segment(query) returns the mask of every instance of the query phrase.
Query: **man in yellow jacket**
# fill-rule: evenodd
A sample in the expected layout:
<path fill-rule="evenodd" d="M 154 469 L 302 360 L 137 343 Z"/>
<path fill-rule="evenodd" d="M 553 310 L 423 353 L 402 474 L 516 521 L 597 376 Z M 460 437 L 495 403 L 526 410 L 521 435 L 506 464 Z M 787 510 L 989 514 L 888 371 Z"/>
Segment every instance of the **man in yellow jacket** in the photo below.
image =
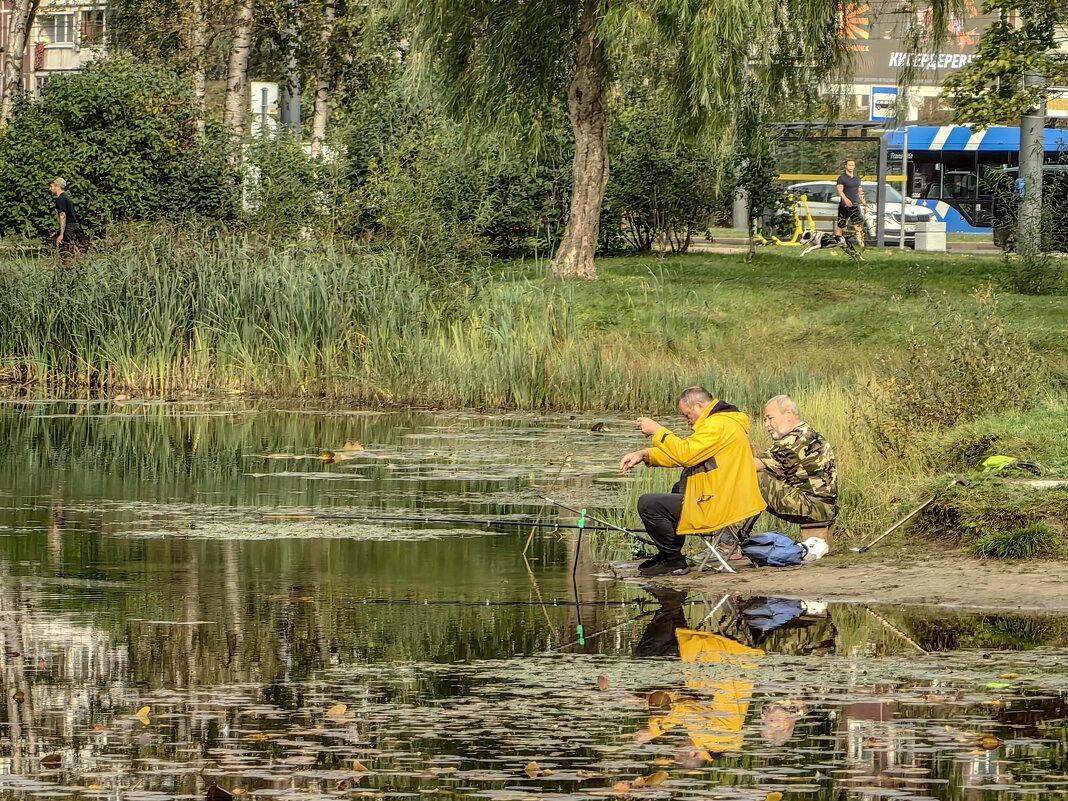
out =
<path fill-rule="evenodd" d="M 747 435 L 749 418 L 734 406 L 716 399 L 703 387 L 690 387 L 682 391 L 677 402 L 678 411 L 691 424 L 692 434 L 682 439 L 656 421 L 643 416 L 637 420 L 638 427 L 650 440 L 650 447 L 624 454 L 618 467 L 624 474 L 641 462 L 653 467 L 681 467 L 682 475 L 674 493 L 646 493 L 639 498 L 637 508 L 646 530 L 658 549 L 658 554 L 640 565 L 641 576 L 653 576 L 687 570 L 687 563 L 682 554 L 683 537 L 688 534 L 710 533 L 757 516 L 766 506 L 758 486 L 752 451 Z"/>

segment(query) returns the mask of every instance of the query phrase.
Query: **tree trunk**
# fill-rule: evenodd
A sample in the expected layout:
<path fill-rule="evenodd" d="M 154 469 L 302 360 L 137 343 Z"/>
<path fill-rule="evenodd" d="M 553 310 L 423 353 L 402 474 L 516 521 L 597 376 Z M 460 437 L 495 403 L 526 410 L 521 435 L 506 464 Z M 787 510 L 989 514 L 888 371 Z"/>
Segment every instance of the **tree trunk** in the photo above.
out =
<path fill-rule="evenodd" d="M 239 143 L 245 134 L 245 124 L 249 99 L 247 74 L 252 35 L 253 13 L 254 0 L 238 0 L 235 10 L 233 32 L 228 65 L 224 114 L 225 122 L 234 143 Z"/>
<path fill-rule="evenodd" d="M 598 37 L 596 30 L 601 0 L 584 0 L 580 25 L 580 36 L 577 60 L 568 95 L 568 114 L 574 136 L 573 181 L 569 218 L 554 260 L 554 272 L 558 277 L 592 279 L 596 278 L 594 255 L 599 239 L 600 212 L 609 175 L 606 122 L 603 95 L 605 60 L 604 44 Z"/>
<path fill-rule="evenodd" d="M 322 156 L 328 118 L 328 104 L 331 86 L 328 76 L 330 47 L 329 43 L 332 38 L 335 20 L 335 0 L 324 0 L 324 19 L 321 35 L 323 43 L 324 62 L 320 65 L 320 74 L 317 80 L 314 104 L 310 153 L 312 158 L 316 159 Z"/>
<path fill-rule="evenodd" d="M 205 62 L 208 37 L 204 0 L 194 0 L 191 7 L 192 13 L 190 32 L 190 46 L 191 54 L 194 60 L 193 78 L 194 101 L 197 115 L 196 124 L 199 137 L 203 137 L 205 133 L 205 124 L 206 70 Z"/>
<path fill-rule="evenodd" d="M 22 71 L 26 47 L 36 14 L 41 0 L 14 0 L 9 16 L 9 25 L 8 38 L 4 45 L 7 56 L 4 68 L 0 90 L 0 124 L 7 124 L 13 111 L 15 99 L 22 91 Z"/>

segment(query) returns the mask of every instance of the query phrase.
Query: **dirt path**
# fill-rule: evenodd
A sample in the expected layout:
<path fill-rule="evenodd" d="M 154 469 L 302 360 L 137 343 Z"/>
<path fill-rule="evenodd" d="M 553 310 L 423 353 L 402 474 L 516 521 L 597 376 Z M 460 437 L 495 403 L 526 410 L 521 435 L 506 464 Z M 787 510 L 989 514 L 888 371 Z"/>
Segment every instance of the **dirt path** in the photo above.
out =
<path fill-rule="evenodd" d="M 747 562 L 731 563 L 739 571 L 735 574 L 708 572 L 668 578 L 664 583 L 712 593 L 736 593 L 748 596 L 770 595 L 820 601 L 939 605 L 963 609 L 1035 611 L 1050 610 L 1068 611 L 1068 562 L 1029 561 L 1016 563 L 974 559 L 958 554 L 917 559 L 912 553 L 897 553 L 832 556 L 811 564 L 790 568 L 754 568 Z M 620 576 L 637 578 L 636 569 L 620 570 Z"/>

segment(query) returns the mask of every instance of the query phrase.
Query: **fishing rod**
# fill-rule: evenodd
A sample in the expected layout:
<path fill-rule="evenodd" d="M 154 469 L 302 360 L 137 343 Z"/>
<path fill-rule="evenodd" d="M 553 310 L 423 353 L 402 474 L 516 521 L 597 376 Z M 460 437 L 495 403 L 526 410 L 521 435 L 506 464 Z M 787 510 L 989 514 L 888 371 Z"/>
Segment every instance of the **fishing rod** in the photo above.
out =
<path fill-rule="evenodd" d="M 412 523 L 441 523 L 486 526 L 502 526 L 526 528 L 575 529 L 602 531 L 619 530 L 616 526 L 579 526 L 575 524 L 494 518 L 426 517 L 385 516 L 371 515 L 328 515 L 276 513 L 264 513 L 263 517 L 269 519 L 292 520 L 353 521 Z"/>
<path fill-rule="evenodd" d="M 582 515 L 587 519 L 591 520 L 601 525 L 597 526 L 584 526 L 585 530 L 610 530 L 619 532 L 632 537 L 645 544 L 655 547 L 657 547 L 651 540 L 632 530 L 615 525 L 607 521 L 586 513 L 585 509 L 581 510 L 576 509 L 546 496 L 541 496 L 543 500 L 555 506 L 578 515 Z"/>

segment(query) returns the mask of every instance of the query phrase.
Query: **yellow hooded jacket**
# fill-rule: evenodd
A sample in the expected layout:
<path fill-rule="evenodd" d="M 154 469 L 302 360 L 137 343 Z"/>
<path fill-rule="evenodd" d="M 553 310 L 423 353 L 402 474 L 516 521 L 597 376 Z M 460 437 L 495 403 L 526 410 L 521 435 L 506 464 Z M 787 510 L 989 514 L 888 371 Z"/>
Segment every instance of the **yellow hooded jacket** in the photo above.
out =
<path fill-rule="evenodd" d="M 693 425 L 693 434 L 682 439 L 663 426 L 653 433 L 648 451 L 649 466 L 684 468 L 684 495 L 682 512 L 676 531 L 679 535 L 708 533 L 759 514 L 767 507 L 759 491 L 751 446 L 747 437 L 748 417 L 735 407 L 715 399 L 703 411 Z"/>

